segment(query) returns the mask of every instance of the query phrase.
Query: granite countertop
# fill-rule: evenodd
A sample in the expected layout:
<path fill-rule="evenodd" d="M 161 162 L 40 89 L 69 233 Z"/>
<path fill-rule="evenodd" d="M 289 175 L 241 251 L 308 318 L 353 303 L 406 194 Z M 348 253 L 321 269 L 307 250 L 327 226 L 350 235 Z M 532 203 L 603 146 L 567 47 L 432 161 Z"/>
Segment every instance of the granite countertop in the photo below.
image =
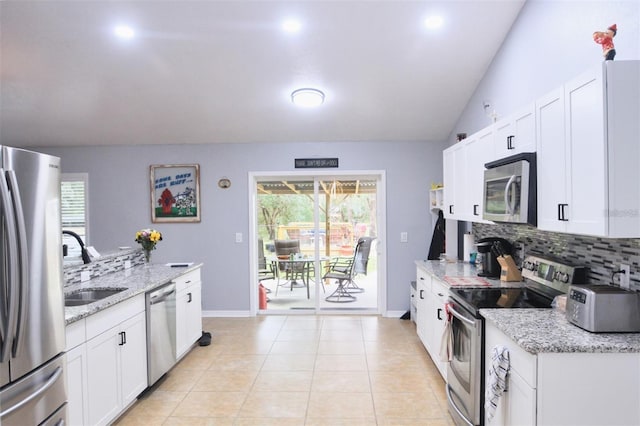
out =
<path fill-rule="evenodd" d="M 445 277 L 477 277 L 477 271 L 475 266 L 467 262 L 457 261 L 425 260 L 416 260 L 415 263 L 421 269 L 443 282 L 448 287 L 452 286 L 446 281 Z M 489 285 L 491 287 L 518 287 L 524 284 L 520 282 L 504 282 L 497 279 L 482 277 Z"/>
<path fill-rule="evenodd" d="M 481 309 L 480 313 L 487 321 L 491 323 L 513 340 L 522 348 L 531 354 L 546 353 L 619 353 L 626 352 L 640 353 L 640 333 L 591 333 L 572 324 L 565 318 L 565 313 L 555 309 Z"/>
<path fill-rule="evenodd" d="M 582 352 L 601 353 L 640 352 L 640 333 L 592 333 L 582 329 L 568 322 L 564 313 L 554 309 L 481 309 L 480 314 L 504 333 L 526 351 L 533 354 L 544 353 L 561 353 Z M 476 267 L 468 263 L 459 261 L 455 262 L 435 260 L 416 260 L 416 265 L 424 271 L 437 278 L 448 286 L 445 277 L 476 277 Z M 523 283 L 511 282 L 502 282 L 496 279 L 484 278 L 493 287 L 516 287 Z"/>
<path fill-rule="evenodd" d="M 199 264 L 193 264 L 188 267 L 173 267 L 157 264 L 136 266 L 119 272 L 115 272 L 80 283 L 65 286 L 64 291 L 65 295 L 81 290 L 94 289 L 127 288 L 128 289 L 114 295 L 86 305 L 70 307 L 65 307 L 65 321 L 67 325 L 100 311 L 110 306 L 171 281 L 181 275 L 201 267 L 203 263 Z"/>

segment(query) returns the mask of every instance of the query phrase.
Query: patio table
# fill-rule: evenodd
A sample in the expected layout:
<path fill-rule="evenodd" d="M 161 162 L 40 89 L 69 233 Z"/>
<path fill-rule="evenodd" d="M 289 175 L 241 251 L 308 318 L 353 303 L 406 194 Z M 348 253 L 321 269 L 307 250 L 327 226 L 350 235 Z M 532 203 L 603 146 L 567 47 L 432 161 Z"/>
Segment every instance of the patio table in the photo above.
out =
<path fill-rule="evenodd" d="M 288 269 L 292 271 L 299 270 L 302 278 L 302 284 L 299 284 L 295 278 L 288 280 L 291 292 L 295 288 L 307 287 L 307 298 L 310 299 L 310 291 L 309 286 L 310 270 L 316 259 L 313 257 L 292 258 L 282 259 L 276 257 L 269 259 L 272 263 L 276 272 L 277 281 L 276 294 L 277 297 L 277 289 L 282 286 L 287 284 L 280 284 L 280 265 L 284 265 L 284 271 Z M 331 259 L 327 256 L 320 256 L 319 260 L 321 264 Z"/>

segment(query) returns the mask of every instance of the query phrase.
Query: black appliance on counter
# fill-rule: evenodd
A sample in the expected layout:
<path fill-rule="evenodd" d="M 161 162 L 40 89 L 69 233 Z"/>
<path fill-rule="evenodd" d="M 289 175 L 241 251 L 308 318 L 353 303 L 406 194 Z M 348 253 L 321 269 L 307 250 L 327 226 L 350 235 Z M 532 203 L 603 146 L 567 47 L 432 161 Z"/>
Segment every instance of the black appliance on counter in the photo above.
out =
<path fill-rule="evenodd" d="M 511 243 L 503 238 L 495 237 L 488 237 L 479 240 L 476 244 L 479 256 L 478 274 L 477 275 L 481 277 L 499 278 L 501 274 L 501 267 L 498 262 L 495 250 L 491 250 L 495 243 L 498 243 L 505 255 L 513 255 L 513 247 Z"/>
<path fill-rule="evenodd" d="M 449 291 L 449 311 L 451 315 L 451 328 L 454 342 L 452 358 L 448 365 L 446 391 L 450 413 L 457 426 L 484 425 L 485 355 L 484 321 L 478 310 L 485 308 L 551 308 L 554 297 L 566 294 L 572 283 L 585 282 L 586 274 L 586 267 L 568 265 L 556 260 L 535 256 L 528 256 L 523 263 L 522 275 L 524 279 L 524 283 L 508 283 L 513 286 L 495 288 L 487 287 L 473 288 L 452 286 Z"/>

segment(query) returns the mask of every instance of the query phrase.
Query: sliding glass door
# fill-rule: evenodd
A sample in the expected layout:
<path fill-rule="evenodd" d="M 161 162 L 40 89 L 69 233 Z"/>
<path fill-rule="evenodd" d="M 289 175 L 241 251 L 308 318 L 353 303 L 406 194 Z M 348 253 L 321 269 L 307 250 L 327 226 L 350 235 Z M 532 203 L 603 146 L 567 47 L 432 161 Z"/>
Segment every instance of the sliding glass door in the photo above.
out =
<path fill-rule="evenodd" d="M 312 313 L 324 311 L 379 312 L 379 272 L 379 228 L 378 224 L 380 175 L 305 176 L 298 174 L 272 176 L 256 175 L 254 179 L 255 187 L 255 239 L 257 243 L 257 277 L 264 290 L 255 285 L 260 296 L 262 290 L 263 303 L 258 307 L 261 313 Z"/>

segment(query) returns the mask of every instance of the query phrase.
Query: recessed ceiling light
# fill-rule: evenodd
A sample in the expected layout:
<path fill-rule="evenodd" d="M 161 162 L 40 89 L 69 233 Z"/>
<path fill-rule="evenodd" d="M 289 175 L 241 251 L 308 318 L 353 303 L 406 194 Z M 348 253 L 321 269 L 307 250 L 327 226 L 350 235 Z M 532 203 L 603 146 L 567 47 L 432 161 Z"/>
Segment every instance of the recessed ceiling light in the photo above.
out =
<path fill-rule="evenodd" d="M 292 92 L 291 97 L 292 102 L 297 106 L 304 107 L 315 107 L 320 105 L 324 102 L 325 96 L 323 92 L 317 89 L 311 88 L 302 88 L 296 90 Z"/>
<path fill-rule="evenodd" d="M 132 39 L 135 35 L 135 31 L 131 27 L 124 25 L 119 25 L 114 28 L 114 33 L 118 38 L 125 39 Z"/>
<path fill-rule="evenodd" d="M 288 19 L 282 22 L 282 29 L 286 32 L 291 33 L 295 33 L 300 31 L 301 27 L 302 26 L 300 21 L 293 19 Z"/>
<path fill-rule="evenodd" d="M 428 17 L 427 17 L 424 22 L 425 26 L 429 29 L 436 29 L 442 26 L 443 24 L 443 19 L 441 16 L 437 15 L 433 15 Z"/>

